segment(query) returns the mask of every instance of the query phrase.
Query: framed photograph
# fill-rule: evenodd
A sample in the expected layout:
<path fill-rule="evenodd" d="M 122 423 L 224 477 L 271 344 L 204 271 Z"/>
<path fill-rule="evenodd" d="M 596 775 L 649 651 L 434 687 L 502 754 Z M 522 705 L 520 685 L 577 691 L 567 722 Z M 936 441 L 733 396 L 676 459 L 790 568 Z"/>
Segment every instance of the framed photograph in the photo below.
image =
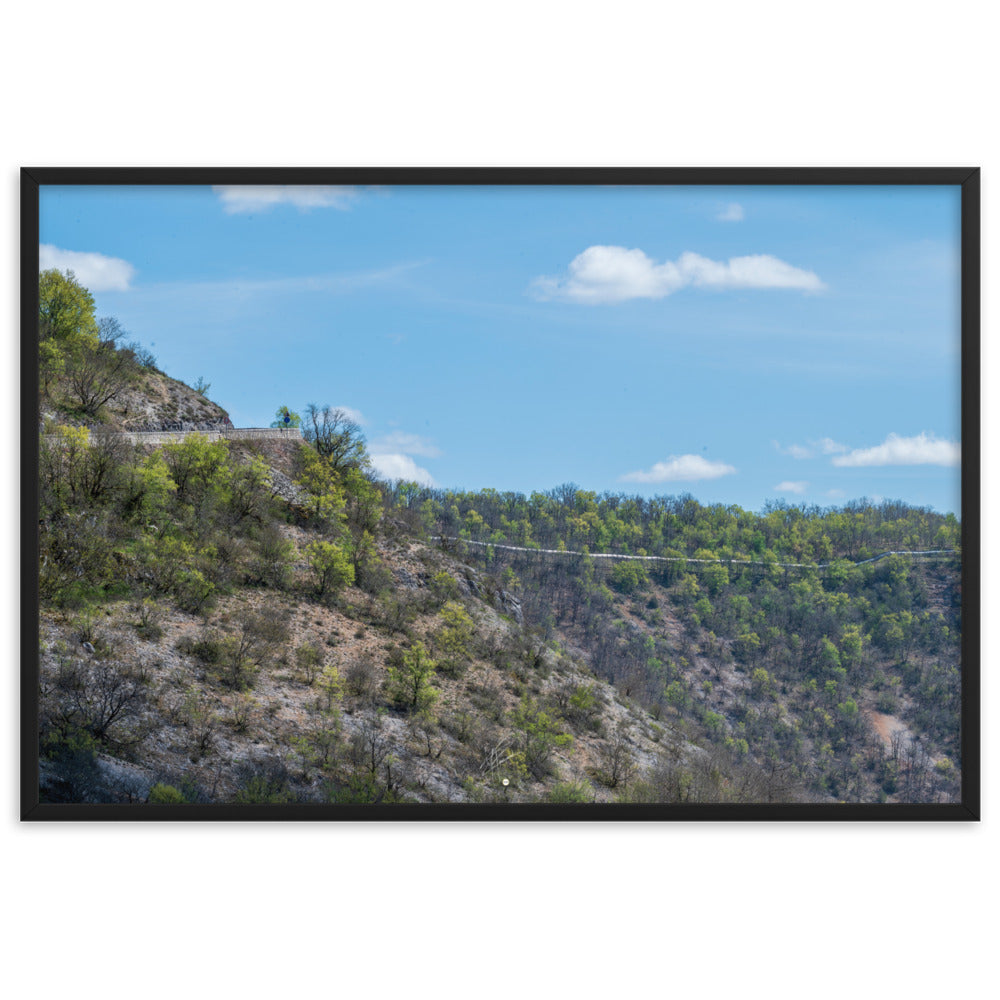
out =
<path fill-rule="evenodd" d="M 23 169 L 22 174 L 22 819 L 39 820 L 978 820 L 980 798 L 979 169 Z"/>

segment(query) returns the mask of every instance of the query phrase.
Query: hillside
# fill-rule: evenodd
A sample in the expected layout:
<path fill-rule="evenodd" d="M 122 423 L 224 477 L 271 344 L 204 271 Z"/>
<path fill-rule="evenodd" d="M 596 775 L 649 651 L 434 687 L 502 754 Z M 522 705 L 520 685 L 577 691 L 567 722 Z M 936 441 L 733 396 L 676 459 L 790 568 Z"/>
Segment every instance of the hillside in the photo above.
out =
<path fill-rule="evenodd" d="M 93 414 L 82 413 L 69 393 L 52 392 L 42 397 L 41 417 L 43 421 L 67 424 L 99 423 L 122 430 L 140 430 L 150 427 L 162 427 L 182 423 L 189 425 L 220 425 L 228 421 L 229 415 L 224 409 L 193 388 L 153 367 L 140 367 L 127 382 Z"/>
<path fill-rule="evenodd" d="M 441 491 L 397 491 L 397 502 L 412 520 L 456 541 L 446 543 L 492 572 L 520 582 L 526 623 L 581 654 L 591 668 L 651 713 L 702 745 L 726 748 L 734 758 L 752 762 L 807 797 L 837 801 L 942 801 L 957 797 L 960 780 L 961 635 L 958 525 L 954 518 L 893 502 L 858 502 L 836 510 L 775 505 L 758 515 L 735 507 L 704 507 L 688 497 L 637 498 L 562 487 L 545 494 L 456 493 Z"/>
<path fill-rule="evenodd" d="M 105 732 L 103 744 L 87 767 L 69 771 L 60 753 L 42 767 L 49 798 L 144 801 L 156 783 L 181 789 L 188 801 L 400 801 L 433 802 L 614 800 L 640 771 L 683 767 L 692 774 L 708 773 L 709 754 L 639 709 L 555 645 L 538 641 L 516 624 L 517 604 L 507 596 L 487 597 L 488 584 L 471 568 L 420 543 L 400 538 L 382 546 L 383 566 L 392 572 L 392 586 L 378 597 L 348 587 L 333 605 L 303 600 L 293 592 L 304 585 L 305 571 L 296 565 L 286 591 L 262 588 L 221 597 L 210 614 L 187 613 L 166 602 L 110 602 L 98 613 L 47 610 L 42 621 L 42 675 L 49 715 L 55 725 L 80 685 L 101 685 L 106 664 L 135 700 Z M 392 674 L 421 643 L 435 656 L 436 668 L 416 697 L 392 695 Z M 236 684 L 224 645 L 234 637 L 250 648 L 245 677 Z M 289 528 L 286 536 L 299 546 L 307 542 L 302 529 Z M 96 650 L 92 656 L 79 648 L 85 634 Z"/>
<path fill-rule="evenodd" d="M 229 417 L 203 393 L 165 375 L 134 345 L 123 345 L 108 325 L 43 338 L 39 520 L 41 797 L 48 802 L 318 802 L 338 804 L 524 802 L 956 802 L 960 786 L 960 527 L 955 518 L 891 501 L 824 509 L 773 505 L 759 513 L 677 497 L 602 496 L 568 485 L 544 493 L 454 492 L 376 480 L 359 430 L 342 411 L 309 407 L 303 440 L 215 441 L 195 431 L 163 445 L 136 444 L 120 431 L 169 424 L 217 426 Z"/>

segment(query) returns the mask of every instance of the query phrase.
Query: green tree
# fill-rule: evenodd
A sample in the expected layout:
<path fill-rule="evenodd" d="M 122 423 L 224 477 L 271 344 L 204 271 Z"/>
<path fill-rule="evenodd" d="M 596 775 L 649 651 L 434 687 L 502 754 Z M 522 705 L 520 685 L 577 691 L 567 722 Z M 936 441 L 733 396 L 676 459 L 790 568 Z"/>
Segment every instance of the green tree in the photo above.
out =
<path fill-rule="evenodd" d="M 325 714 L 336 715 L 339 711 L 339 706 L 343 698 L 344 683 L 339 671 L 335 665 L 330 664 L 323 669 L 319 676 L 318 683 L 324 699 L 320 704 L 321 709 Z"/>
<path fill-rule="evenodd" d="M 307 508 L 310 515 L 318 524 L 332 524 L 342 529 L 346 521 L 345 511 L 346 499 L 330 464 L 312 448 L 304 444 L 299 451 L 297 481 L 308 495 Z"/>
<path fill-rule="evenodd" d="M 190 433 L 182 441 L 165 445 L 162 450 L 163 455 L 177 488 L 177 498 L 183 502 L 197 502 L 211 495 L 221 496 L 226 486 L 227 474 L 228 445 L 226 441 L 210 442 L 207 436 L 199 433 Z"/>
<path fill-rule="evenodd" d="M 443 624 L 434 637 L 435 644 L 444 655 L 447 667 L 451 671 L 457 670 L 470 654 L 470 644 L 475 631 L 474 622 L 461 604 L 455 601 L 448 601 L 442 608 L 440 614 Z"/>
<path fill-rule="evenodd" d="M 299 414 L 289 409 L 289 407 L 282 405 L 277 410 L 275 416 L 275 420 L 269 425 L 273 428 L 300 428 L 301 424 L 301 418 Z"/>
<path fill-rule="evenodd" d="M 40 373 L 43 386 L 46 390 L 52 381 L 62 375 L 68 355 L 85 346 L 97 348 L 99 341 L 94 299 L 88 290 L 78 283 L 72 271 L 61 272 L 55 269 L 42 271 L 39 277 L 39 319 Z"/>
<path fill-rule="evenodd" d="M 341 547 L 330 542 L 317 541 L 309 543 L 305 548 L 304 554 L 313 576 L 317 597 L 326 597 L 331 596 L 354 583 L 354 568 Z"/>
<path fill-rule="evenodd" d="M 354 583 L 354 568 L 341 546 L 322 540 L 308 544 L 304 551 L 305 558 L 313 574 L 317 597 L 321 598 L 333 595 L 346 586 Z"/>
<path fill-rule="evenodd" d="M 235 464 L 229 471 L 224 490 L 226 507 L 234 525 L 238 525 L 248 518 L 259 523 L 264 521 L 271 502 L 271 479 L 270 468 L 263 458 L 257 456 Z"/>
<path fill-rule="evenodd" d="M 422 641 L 417 641 L 410 649 L 405 652 L 400 666 L 389 666 L 389 690 L 392 697 L 412 710 L 428 709 L 436 700 L 438 693 L 431 685 L 436 676 L 436 662 L 430 658 Z"/>
<path fill-rule="evenodd" d="M 122 483 L 122 512 L 126 519 L 135 519 L 143 523 L 155 522 L 163 518 L 168 504 L 177 487 L 170 475 L 170 470 L 161 453 L 158 452 L 131 462 L 125 468 Z"/>
<path fill-rule="evenodd" d="M 616 561 L 612 569 L 610 576 L 612 586 L 621 593 L 629 595 L 645 589 L 649 583 L 649 576 L 645 565 L 639 562 L 630 560 L 626 561 Z"/>
<path fill-rule="evenodd" d="M 537 778 L 543 778 L 550 770 L 552 757 L 556 750 L 571 745 L 572 737 L 562 731 L 556 719 L 542 709 L 536 700 L 525 694 L 512 715 L 512 723 L 519 733 L 520 750 L 524 753 L 525 763 L 529 771 Z"/>

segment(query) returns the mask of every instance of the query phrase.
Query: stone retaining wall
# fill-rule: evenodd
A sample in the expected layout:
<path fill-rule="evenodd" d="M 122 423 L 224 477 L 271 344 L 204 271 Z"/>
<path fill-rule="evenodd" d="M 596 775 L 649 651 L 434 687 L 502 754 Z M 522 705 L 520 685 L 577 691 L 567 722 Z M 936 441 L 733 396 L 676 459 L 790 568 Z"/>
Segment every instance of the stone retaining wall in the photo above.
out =
<path fill-rule="evenodd" d="M 203 434 L 209 441 L 228 440 L 302 440 L 301 430 L 297 428 L 230 428 L 210 431 L 131 431 L 121 432 L 121 437 L 135 444 L 161 445 L 183 441 L 189 435 L 194 433 Z M 45 441 L 57 441 L 56 435 L 42 435 Z"/>

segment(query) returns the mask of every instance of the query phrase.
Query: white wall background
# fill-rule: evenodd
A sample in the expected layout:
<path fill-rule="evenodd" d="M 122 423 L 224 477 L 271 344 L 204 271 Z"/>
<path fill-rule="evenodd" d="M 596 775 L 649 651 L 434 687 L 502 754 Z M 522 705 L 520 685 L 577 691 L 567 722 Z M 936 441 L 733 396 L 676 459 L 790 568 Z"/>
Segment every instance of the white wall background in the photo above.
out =
<path fill-rule="evenodd" d="M 985 822 L 979 825 L 345 826 L 42 826 L 17 824 L 17 502 L 4 497 L 2 606 L 6 612 L 2 854 L 4 979 L 45 997 L 330 995 L 484 997 L 686 996 L 939 997 L 947 991 L 985 995 L 994 982 L 997 827 L 987 784 L 996 773 L 996 740 L 985 731 Z M 976 165 L 984 167 L 984 367 L 987 387 L 997 375 L 990 297 L 991 236 L 997 232 L 997 62 L 984 0 L 951 6 L 894 0 L 813 4 L 775 0 L 703 4 L 555 2 L 386 2 L 371 4 L 132 2 L 50 0 L 6 10 L 0 56 L 3 162 L 0 185 L 5 391 L 0 399 L 8 482 L 17 481 L 18 168 L 23 165 Z M 996 463 L 986 454 L 986 554 L 996 558 Z M 987 634 L 983 663 L 986 719 L 996 719 L 996 634 Z M 983 404 L 988 453 L 998 409 L 988 393 Z M 997 598 L 994 572 L 983 589 L 986 625 Z"/>

